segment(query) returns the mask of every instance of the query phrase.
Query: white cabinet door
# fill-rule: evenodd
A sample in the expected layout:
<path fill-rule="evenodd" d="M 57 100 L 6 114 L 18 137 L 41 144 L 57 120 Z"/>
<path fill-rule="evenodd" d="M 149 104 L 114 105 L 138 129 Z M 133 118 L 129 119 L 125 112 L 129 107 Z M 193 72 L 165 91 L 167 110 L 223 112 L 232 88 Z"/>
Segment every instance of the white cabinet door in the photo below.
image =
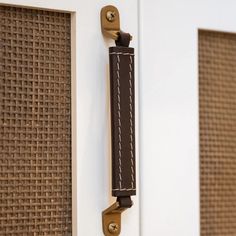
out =
<path fill-rule="evenodd" d="M 141 160 L 140 164 L 141 168 L 141 235 L 184 236 L 200 236 L 199 161 L 199 133 L 198 58 L 198 30 L 203 29 L 236 33 L 235 1 L 211 0 L 181 0 L 177 1 L 167 0 L 140 0 L 140 62 L 141 68 L 140 79 L 140 118 L 141 122 L 140 135 L 141 148 L 140 152 Z"/>
<path fill-rule="evenodd" d="M 1 0 L 0 4 L 9 4 L 20 6 L 66 11 L 72 13 L 72 100 L 73 194 L 73 236 L 86 236 L 103 235 L 102 230 L 101 212 L 116 200 L 111 197 L 111 181 L 110 158 L 111 154 L 110 141 L 109 92 L 108 79 L 108 47 L 114 45 L 114 42 L 103 38 L 100 27 L 100 9 L 106 5 L 115 5 L 120 12 L 122 30 L 129 32 L 133 35 L 131 46 L 136 49 L 136 114 L 137 169 L 141 171 L 140 181 L 137 185 L 138 193 L 134 199 L 134 206 L 122 215 L 122 235 L 143 236 L 155 235 L 168 236 L 200 236 L 199 146 L 198 45 L 198 30 L 203 29 L 232 32 L 236 32 L 235 1 L 191 0 L 181 0 L 177 1 L 167 0 L 128 0 L 124 1 L 90 0 L 47 1 L 41 0 Z M 139 166 L 139 146 L 141 161 Z M 137 181 L 140 176 L 137 170 Z"/>
<path fill-rule="evenodd" d="M 13 5 L 71 12 L 72 16 L 72 125 L 72 140 L 73 158 L 72 162 L 73 174 L 73 236 L 92 236 L 103 235 L 102 228 L 102 219 L 101 214 L 103 210 L 113 203 L 115 199 L 111 197 L 111 188 L 110 159 L 111 155 L 110 140 L 110 131 L 108 71 L 108 46 L 114 46 L 114 41 L 110 40 L 104 39 L 101 33 L 100 22 L 100 11 L 103 6 L 108 5 L 114 5 L 120 10 L 121 27 L 123 31 L 129 32 L 134 36 L 130 45 L 136 49 L 136 61 L 138 56 L 138 5 L 136 0 L 123 1 L 91 0 L 45 1 L 41 0 L 1 0 L 1 4 L 11 4 Z M 124 213 L 122 217 L 122 231 L 121 235 L 128 235 L 139 236 L 139 202 L 138 197 L 133 197 L 134 205 L 131 209 Z M 136 70 L 136 77 L 138 82 L 138 74 Z"/>

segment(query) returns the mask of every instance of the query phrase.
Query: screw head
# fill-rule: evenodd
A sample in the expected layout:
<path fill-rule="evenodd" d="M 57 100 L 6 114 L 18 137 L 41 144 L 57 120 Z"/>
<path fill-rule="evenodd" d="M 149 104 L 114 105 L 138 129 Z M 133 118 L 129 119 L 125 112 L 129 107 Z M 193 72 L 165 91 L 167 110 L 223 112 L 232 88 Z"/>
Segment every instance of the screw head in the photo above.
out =
<path fill-rule="evenodd" d="M 116 223 L 113 222 L 109 224 L 108 229 L 110 233 L 114 234 L 118 232 L 119 230 L 119 225 Z"/>
<path fill-rule="evenodd" d="M 109 22 L 113 22 L 115 20 L 116 14 L 114 11 L 109 11 L 106 13 L 106 17 Z"/>

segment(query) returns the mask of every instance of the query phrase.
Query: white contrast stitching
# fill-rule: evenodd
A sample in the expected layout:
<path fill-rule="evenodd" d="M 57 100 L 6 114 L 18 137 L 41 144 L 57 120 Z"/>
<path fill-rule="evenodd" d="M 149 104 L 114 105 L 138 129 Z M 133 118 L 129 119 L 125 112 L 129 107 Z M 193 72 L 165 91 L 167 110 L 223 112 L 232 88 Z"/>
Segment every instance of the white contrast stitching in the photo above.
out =
<path fill-rule="evenodd" d="M 132 58 L 130 54 L 130 58 L 129 69 L 130 67 L 129 76 L 129 91 L 130 109 L 130 141 L 130 145 L 131 163 L 131 177 L 132 179 L 131 184 L 133 190 L 134 188 L 134 164 L 133 143 L 133 118 L 132 114 L 133 110 L 133 103 L 132 82 Z"/>
<path fill-rule="evenodd" d="M 126 188 L 122 189 L 113 189 L 113 191 L 128 191 L 137 190 L 135 188 L 131 188 L 127 189 Z"/>
<path fill-rule="evenodd" d="M 132 56 L 135 54 L 131 53 L 127 53 L 117 52 L 111 52 L 110 55 L 121 55 L 128 56 Z"/>
<path fill-rule="evenodd" d="M 119 184 L 121 190 L 122 188 L 122 179 L 121 158 L 121 153 L 122 149 L 121 142 L 121 115 L 120 96 L 120 58 L 118 54 L 117 55 L 117 95 L 118 117 L 118 129 L 119 135 L 118 133 L 119 139 L 119 157 Z"/>
<path fill-rule="evenodd" d="M 113 52 L 109 54 L 116 55 L 117 59 L 117 64 L 116 62 L 117 68 L 117 72 L 116 70 L 117 76 L 117 93 L 118 121 L 118 132 L 119 140 L 118 144 L 119 148 L 118 150 L 119 156 L 119 161 L 118 159 L 119 165 L 119 186 L 120 188 L 113 189 L 113 191 L 133 191 L 137 189 L 135 188 L 134 187 L 134 162 L 133 141 L 133 113 L 132 115 L 133 109 L 133 103 L 132 82 L 132 70 L 133 72 L 132 63 L 133 63 L 132 56 L 135 55 L 131 53 Z M 130 120 L 130 146 L 131 166 L 131 188 L 122 188 L 122 170 L 121 166 L 122 164 L 121 160 L 122 154 L 122 147 L 121 142 L 122 144 L 121 135 L 121 109 L 120 88 L 120 57 L 119 55 L 129 56 L 130 57 L 129 70 L 129 104 L 130 112 L 129 110 L 130 117 L 129 122 Z"/>

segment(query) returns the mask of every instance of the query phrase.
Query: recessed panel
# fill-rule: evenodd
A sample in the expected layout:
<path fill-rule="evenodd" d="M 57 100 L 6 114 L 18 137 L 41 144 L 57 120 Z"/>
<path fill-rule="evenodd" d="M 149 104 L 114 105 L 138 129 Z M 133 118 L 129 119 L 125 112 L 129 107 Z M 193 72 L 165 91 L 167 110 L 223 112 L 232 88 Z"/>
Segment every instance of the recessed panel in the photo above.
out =
<path fill-rule="evenodd" d="M 70 235 L 72 230 L 71 183 L 71 49 L 71 16 L 67 13 L 4 6 L 0 6 L 0 61 L 1 65 L 0 76 L 0 235 L 14 236 L 21 235 L 59 235 L 63 236 Z"/>
<path fill-rule="evenodd" d="M 199 50 L 200 110 L 200 156 L 201 188 L 201 236 L 232 236 L 236 235 L 236 34 L 207 31 L 199 31 Z"/>

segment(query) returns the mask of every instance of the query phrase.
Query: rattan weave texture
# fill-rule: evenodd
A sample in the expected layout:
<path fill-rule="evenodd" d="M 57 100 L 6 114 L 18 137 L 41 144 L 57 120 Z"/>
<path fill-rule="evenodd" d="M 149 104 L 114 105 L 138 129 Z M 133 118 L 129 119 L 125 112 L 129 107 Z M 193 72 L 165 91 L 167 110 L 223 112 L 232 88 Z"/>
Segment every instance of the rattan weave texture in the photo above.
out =
<path fill-rule="evenodd" d="M 200 144 L 201 196 L 201 236 L 236 236 L 236 34 L 207 31 L 200 30 L 199 33 L 199 50 L 200 108 Z"/>
<path fill-rule="evenodd" d="M 0 96 L 0 236 L 39 235 L 61 235 L 66 236 L 71 234 L 72 223 L 71 170 L 71 37 L 71 21 L 70 14 L 56 12 L 5 6 L 0 6 Z"/>

